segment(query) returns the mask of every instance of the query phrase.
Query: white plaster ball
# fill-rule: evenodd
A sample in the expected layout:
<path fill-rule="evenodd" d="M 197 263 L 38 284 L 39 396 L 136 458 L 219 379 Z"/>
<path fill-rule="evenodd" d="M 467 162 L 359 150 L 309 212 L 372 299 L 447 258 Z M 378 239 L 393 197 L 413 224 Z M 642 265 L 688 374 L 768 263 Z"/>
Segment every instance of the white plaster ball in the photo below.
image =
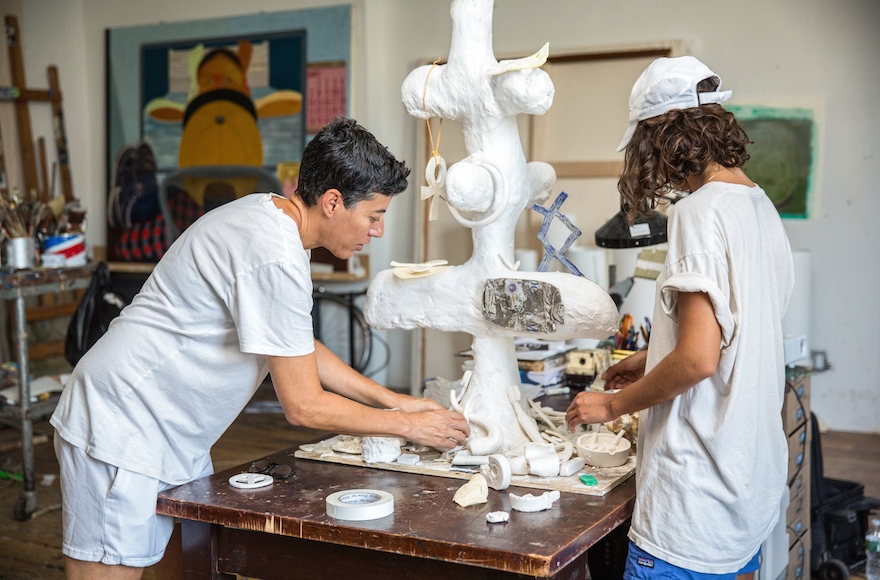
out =
<path fill-rule="evenodd" d="M 484 168 L 464 160 L 448 168 L 446 180 L 446 192 L 448 203 L 459 211 L 478 212 L 484 212 L 491 208 L 495 195 L 496 184 L 490 172 Z"/>
<path fill-rule="evenodd" d="M 555 89 L 549 75 L 541 69 L 520 70 L 515 74 L 502 74 L 495 78 L 495 96 L 498 107 L 507 114 L 525 113 L 530 114 L 544 114 L 552 104 L 555 93 Z"/>

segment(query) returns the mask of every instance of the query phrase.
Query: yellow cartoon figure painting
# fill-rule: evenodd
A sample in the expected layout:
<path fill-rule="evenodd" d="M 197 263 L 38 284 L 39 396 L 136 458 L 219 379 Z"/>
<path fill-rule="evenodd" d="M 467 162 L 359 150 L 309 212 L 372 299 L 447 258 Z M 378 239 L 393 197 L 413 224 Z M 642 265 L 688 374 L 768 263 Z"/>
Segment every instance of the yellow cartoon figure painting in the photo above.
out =
<path fill-rule="evenodd" d="M 255 100 L 248 82 L 248 72 L 254 50 L 250 41 L 240 40 L 235 50 L 225 47 L 218 47 L 207 50 L 199 43 L 186 55 L 190 82 L 186 104 L 163 97 L 154 98 L 146 104 L 144 111 L 151 119 L 165 123 L 182 123 L 182 130 L 177 158 L 179 168 L 226 165 L 262 167 L 264 162 L 263 144 L 259 124 L 260 119 L 293 115 L 302 111 L 302 93 L 294 90 L 275 90 Z M 192 203 L 201 208 L 210 207 L 253 192 L 257 179 L 253 177 L 227 178 L 189 177 L 184 180 L 186 192 Z"/>

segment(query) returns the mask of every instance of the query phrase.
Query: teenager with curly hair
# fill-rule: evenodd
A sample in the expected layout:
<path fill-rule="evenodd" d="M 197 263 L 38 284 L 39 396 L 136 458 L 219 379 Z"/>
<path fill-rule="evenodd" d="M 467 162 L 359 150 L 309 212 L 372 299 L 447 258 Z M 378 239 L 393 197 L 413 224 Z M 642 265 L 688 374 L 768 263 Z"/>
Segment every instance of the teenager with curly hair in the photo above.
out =
<path fill-rule="evenodd" d="M 794 284 L 791 251 L 780 217 L 764 191 L 743 173 L 748 137 L 732 115 L 719 104 L 730 97 L 730 91 L 720 91 L 721 79 L 695 57 L 659 58 L 644 71 L 635 84 L 630 99 L 630 124 L 618 150 L 625 150 L 625 164 L 618 186 L 631 220 L 673 190 L 691 193 L 673 205 L 668 224 L 668 254 L 658 280 L 650 346 L 613 366 L 603 375 L 610 393 L 580 392 L 566 414 L 569 427 L 610 421 L 623 414 L 640 411 L 636 499 L 625 578 L 751 578 L 759 567 L 760 547 L 779 519 L 779 502 L 786 485 L 787 445 L 780 415 L 785 387 L 781 321 Z"/>

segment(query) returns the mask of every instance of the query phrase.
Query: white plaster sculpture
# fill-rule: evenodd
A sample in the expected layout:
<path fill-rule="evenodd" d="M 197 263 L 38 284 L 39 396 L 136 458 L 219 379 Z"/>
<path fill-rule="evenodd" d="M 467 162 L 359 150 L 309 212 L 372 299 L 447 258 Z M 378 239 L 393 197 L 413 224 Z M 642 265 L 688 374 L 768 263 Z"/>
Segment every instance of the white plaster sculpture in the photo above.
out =
<path fill-rule="evenodd" d="M 363 437 L 362 442 L 362 457 L 365 462 L 370 463 L 390 463 L 395 461 L 401 454 L 401 442 L 399 438 L 395 437 Z"/>
<path fill-rule="evenodd" d="M 488 488 L 486 478 L 481 474 L 476 474 L 465 484 L 457 490 L 453 498 L 454 502 L 463 507 L 485 503 L 488 501 Z"/>
<path fill-rule="evenodd" d="M 521 512 L 534 512 L 551 509 L 554 502 L 560 498 L 560 491 L 553 490 L 545 493 L 539 496 L 535 496 L 531 494 L 527 494 L 523 496 L 518 496 L 512 493 L 509 494 L 510 503 L 512 508 Z"/>
<path fill-rule="evenodd" d="M 550 164 L 525 161 L 517 128 L 516 114 L 544 114 L 553 102 L 554 88 L 549 76 L 538 67 L 547 59 L 547 46 L 531 57 L 498 63 L 492 49 L 492 0 L 452 0 L 452 38 L 447 64 L 423 66 L 411 72 L 402 86 L 402 101 L 410 114 L 420 119 L 441 118 L 461 123 L 469 156 L 447 168 L 444 181 L 439 176 L 442 158 L 431 156 L 429 185 L 422 194 L 434 204 L 444 189 L 451 215 L 472 230 L 474 253 L 464 265 L 448 267 L 429 276 L 400 277 L 387 270 L 378 273 L 369 288 L 364 311 L 369 325 L 382 329 L 432 328 L 442 331 L 462 331 L 473 335 L 474 371 L 467 391 L 462 395 L 462 407 L 474 400 L 469 417 L 477 425 L 490 419 L 502 431 L 499 449 L 488 452 L 490 445 L 475 445 L 483 454 L 506 450 L 530 442 L 542 442 L 535 420 L 528 414 L 519 394 L 519 377 L 514 348 L 514 337 L 529 336 L 558 340 L 573 338 L 604 338 L 614 333 L 618 326 L 617 309 L 603 288 L 584 278 L 560 272 L 520 273 L 514 267 L 514 230 L 522 211 L 549 198 L 556 175 Z M 532 280 L 557 288 L 563 308 L 554 309 L 553 331 L 532 333 L 501 326 L 483 316 L 483 294 L 488 282 L 510 280 Z M 465 219 L 461 212 L 473 212 L 473 216 Z"/>

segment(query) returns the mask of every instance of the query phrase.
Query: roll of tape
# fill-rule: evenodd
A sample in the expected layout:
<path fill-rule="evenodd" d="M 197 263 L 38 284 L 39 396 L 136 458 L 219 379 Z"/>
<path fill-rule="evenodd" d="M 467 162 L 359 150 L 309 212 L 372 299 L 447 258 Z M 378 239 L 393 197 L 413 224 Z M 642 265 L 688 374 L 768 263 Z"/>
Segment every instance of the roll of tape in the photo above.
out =
<path fill-rule="evenodd" d="M 241 489 L 253 489 L 272 485 L 273 481 L 272 476 L 258 473 L 243 473 L 232 476 L 229 480 L 229 484 L 233 487 Z"/>
<path fill-rule="evenodd" d="M 389 493 L 381 490 L 363 489 L 354 489 L 333 493 L 326 498 L 326 511 L 327 515 L 336 519 L 351 521 L 362 521 L 376 519 L 390 515 L 394 510 L 394 503 L 393 496 Z"/>

